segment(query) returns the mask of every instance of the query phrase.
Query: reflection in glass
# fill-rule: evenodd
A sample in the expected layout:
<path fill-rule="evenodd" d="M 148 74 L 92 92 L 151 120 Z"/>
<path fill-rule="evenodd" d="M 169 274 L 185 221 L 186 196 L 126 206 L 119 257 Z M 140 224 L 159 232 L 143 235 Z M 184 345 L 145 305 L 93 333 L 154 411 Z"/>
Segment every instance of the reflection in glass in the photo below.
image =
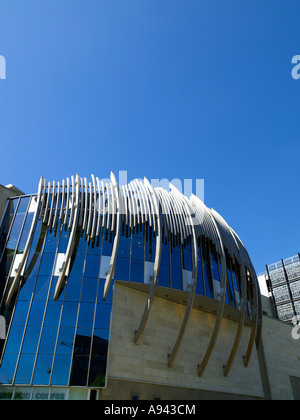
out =
<path fill-rule="evenodd" d="M 18 368 L 15 380 L 15 384 L 25 385 L 26 384 L 30 384 L 31 380 L 32 374 L 35 358 L 35 354 L 24 354 L 22 353 L 20 357 Z"/>
<path fill-rule="evenodd" d="M 70 368 L 71 359 L 71 355 L 64 355 L 56 354 L 53 368 L 51 381 L 51 385 L 55 385 L 66 386 L 68 385 Z"/>
<path fill-rule="evenodd" d="M 48 385 L 50 380 L 50 376 L 52 367 L 53 355 L 49 354 L 39 354 L 37 358 L 35 369 L 35 373 L 33 379 L 33 385 Z"/>

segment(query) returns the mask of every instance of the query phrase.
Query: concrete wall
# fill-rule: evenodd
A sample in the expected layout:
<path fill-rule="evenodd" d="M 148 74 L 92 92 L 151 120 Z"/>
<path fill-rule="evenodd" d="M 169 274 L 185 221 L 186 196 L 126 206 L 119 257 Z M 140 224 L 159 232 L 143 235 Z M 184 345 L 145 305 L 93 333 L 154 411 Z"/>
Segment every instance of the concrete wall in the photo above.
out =
<path fill-rule="evenodd" d="M 144 293 L 116 283 L 115 290 L 108 377 L 109 381 L 107 390 L 103 391 L 102 398 L 109 399 L 131 398 L 130 393 L 142 388 L 136 384 L 151 385 L 150 393 L 155 391 L 155 386 L 173 387 L 163 395 L 165 399 L 171 398 L 178 399 L 178 395 L 187 396 L 193 391 L 195 398 L 215 396 L 263 398 L 264 394 L 260 376 L 260 368 L 255 348 L 248 368 L 244 367 L 243 356 L 247 349 L 250 332 L 250 327 L 245 327 L 239 351 L 229 376 L 225 378 L 223 372 L 223 364 L 227 362 L 235 336 L 237 326 L 235 322 L 224 319 L 219 337 L 212 357 L 203 377 L 199 378 L 197 367 L 204 355 L 211 336 L 216 316 L 196 310 L 193 310 L 182 347 L 172 368 L 168 368 L 168 354 L 172 349 L 177 337 L 185 311 L 185 306 L 160 298 L 155 298 L 149 319 L 141 342 L 138 346 L 134 342 L 134 332 L 137 328 L 143 313 L 147 297 Z M 175 392 L 173 388 L 191 390 L 185 393 Z"/>
<path fill-rule="evenodd" d="M 263 324 L 263 341 L 269 378 L 271 388 L 272 398 L 276 400 L 290 400 L 296 398 L 297 389 L 300 379 L 300 339 L 295 341 L 292 337 L 292 332 L 293 326 L 268 317 L 264 317 Z M 292 381 L 294 384 L 294 390 L 293 392 Z"/>

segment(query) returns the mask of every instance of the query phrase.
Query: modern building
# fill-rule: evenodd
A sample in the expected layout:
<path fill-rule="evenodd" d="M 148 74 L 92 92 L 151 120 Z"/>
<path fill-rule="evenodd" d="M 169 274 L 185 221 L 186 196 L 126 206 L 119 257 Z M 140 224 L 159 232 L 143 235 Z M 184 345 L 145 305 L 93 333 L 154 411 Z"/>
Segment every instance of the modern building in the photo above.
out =
<path fill-rule="evenodd" d="M 266 266 L 266 272 L 259 275 L 258 278 L 260 285 L 262 294 L 269 297 L 273 300 L 276 314 L 281 321 L 292 323 L 299 319 L 300 321 L 300 254 L 283 260 L 279 262 Z"/>
<path fill-rule="evenodd" d="M 61 182 L 47 182 L 42 177 L 36 194 L 11 198 L 7 202 L 0 230 L 0 315 L 6 324 L 5 339 L 0 339 L 0 399 L 56 399 L 153 400 L 248 399 L 298 399 L 300 394 L 299 342 L 292 337 L 292 327 L 272 317 L 270 300 L 261 296 L 255 271 L 245 247 L 239 237 L 216 211 L 208 209 L 196 196 L 184 197 L 172 184 L 169 191 L 159 187 L 154 189 L 149 181 L 134 180 L 127 185 L 119 185 L 113 173 L 110 182 L 104 182 L 92 176 L 90 182 L 77 175 Z"/>

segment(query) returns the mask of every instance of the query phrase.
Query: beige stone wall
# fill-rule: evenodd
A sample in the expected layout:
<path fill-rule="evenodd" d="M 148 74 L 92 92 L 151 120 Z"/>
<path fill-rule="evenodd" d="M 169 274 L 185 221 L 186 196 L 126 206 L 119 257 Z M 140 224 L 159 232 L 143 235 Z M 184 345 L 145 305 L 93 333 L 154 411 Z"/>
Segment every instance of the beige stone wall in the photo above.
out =
<path fill-rule="evenodd" d="M 161 298 L 155 297 L 149 320 L 141 342 L 138 346 L 134 343 L 134 333 L 138 326 L 143 313 L 147 297 L 146 294 L 119 284 L 115 284 L 115 292 L 108 376 L 110 380 L 117 379 L 199 390 L 217 393 L 227 393 L 233 395 L 249 396 L 263 398 L 263 392 L 257 355 L 255 347 L 248 369 L 243 366 L 243 355 L 246 351 L 250 334 L 250 327 L 245 327 L 239 351 L 229 376 L 225 378 L 223 372 L 223 365 L 229 356 L 236 332 L 237 323 L 229 320 L 223 320 L 220 334 L 212 358 L 202 378 L 198 376 L 197 367 L 204 355 L 211 336 L 216 316 L 193 309 L 188 326 L 185 338 L 173 367 L 169 369 L 167 355 L 172 349 L 177 337 L 185 311 L 185 306 Z M 108 386 L 107 397 L 110 391 Z"/>
<path fill-rule="evenodd" d="M 300 378 L 300 340 L 294 340 L 291 335 L 293 326 L 284 323 L 274 319 L 266 317 L 264 317 L 263 328 L 263 340 L 271 390 L 273 400 L 279 400 L 294 399 L 290 377 Z"/>

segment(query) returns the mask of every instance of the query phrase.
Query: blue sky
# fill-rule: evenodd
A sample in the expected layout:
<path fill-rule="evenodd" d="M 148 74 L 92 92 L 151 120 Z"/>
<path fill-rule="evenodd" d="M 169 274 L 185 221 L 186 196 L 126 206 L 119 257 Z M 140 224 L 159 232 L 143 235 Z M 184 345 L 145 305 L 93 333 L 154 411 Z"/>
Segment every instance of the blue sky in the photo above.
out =
<path fill-rule="evenodd" d="M 5 56 L 7 80 L 0 80 L 0 184 L 13 183 L 27 193 L 36 192 L 39 177 L 60 180 L 76 173 L 89 177 L 92 172 L 100 178 L 108 177 L 111 171 L 128 170 L 128 180 L 135 178 L 205 179 L 205 203 L 218 211 L 237 232 L 247 247 L 257 272 L 263 271 L 266 263 L 272 263 L 300 252 L 299 184 L 300 130 L 300 81 L 291 77 L 292 57 L 300 53 L 300 2 L 295 0 L 67 0 L 0 0 L 0 55 Z"/>

